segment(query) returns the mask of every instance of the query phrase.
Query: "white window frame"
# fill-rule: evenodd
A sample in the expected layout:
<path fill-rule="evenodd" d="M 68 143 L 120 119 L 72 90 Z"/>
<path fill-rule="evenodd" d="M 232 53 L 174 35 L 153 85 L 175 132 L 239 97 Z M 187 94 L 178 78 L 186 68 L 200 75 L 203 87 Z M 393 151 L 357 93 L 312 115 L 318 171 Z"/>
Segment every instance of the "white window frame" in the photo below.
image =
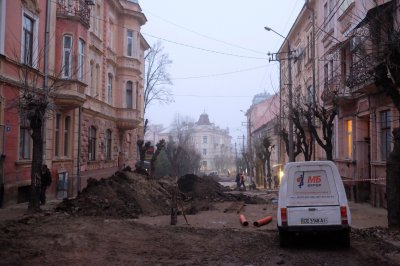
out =
<path fill-rule="evenodd" d="M 69 79 L 72 78 L 72 65 L 73 41 L 73 36 L 69 34 L 68 34 L 63 35 L 62 43 L 63 41 L 62 56 L 62 77 L 65 78 Z M 69 65 L 68 70 L 69 74 L 67 76 L 65 70 L 67 69 L 65 66 L 66 62 L 66 58 L 65 54 L 68 50 L 69 52 Z M 66 48 L 65 45 L 65 38 L 67 38 L 67 37 L 71 39 L 71 46 L 70 48 Z"/>
<path fill-rule="evenodd" d="M 79 39 L 78 44 L 78 80 L 83 81 L 84 81 L 85 75 L 85 41 L 81 39 Z"/>
<path fill-rule="evenodd" d="M 134 53 L 134 31 L 128 29 L 127 32 L 127 41 L 126 48 L 127 56 L 129 57 L 133 57 Z"/>
<path fill-rule="evenodd" d="M 21 20 L 21 57 L 20 59 L 23 64 L 25 62 L 24 57 L 25 56 L 24 51 L 25 51 L 24 46 L 24 41 L 23 43 L 24 37 L 24 33 L 23 29 L 24 21 L 24 17 L 26 16 L 33 20 L 33 30 L 32 51 L 32 63 L 31 67 L 36 68 L 38 68 L 38 59 L 37 61 L 38 55 L 38 37 L 39 19 L 37 15 L 28 10 L 24 8 L 22 9 Z"/>

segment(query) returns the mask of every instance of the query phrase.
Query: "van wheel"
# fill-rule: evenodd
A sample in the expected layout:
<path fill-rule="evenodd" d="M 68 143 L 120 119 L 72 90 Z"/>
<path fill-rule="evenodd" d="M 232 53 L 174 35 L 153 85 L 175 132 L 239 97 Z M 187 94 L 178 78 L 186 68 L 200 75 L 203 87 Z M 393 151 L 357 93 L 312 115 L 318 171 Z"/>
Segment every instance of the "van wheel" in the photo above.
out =
<path fill-rule="evenodd" d="M 288 247 L 290 239 L 290 235 L 289 232 L 285 232 L 281 231 L 279 233 L 279 243 L 281 248 L 285 248 Z"/>
<path fill-rule="evenodd" d="M 346 231 L 342 232 L 339 236 L 340 237 L 339 242 L 341 247 L 346 248 L 350 248 L 350 231 Z"/>

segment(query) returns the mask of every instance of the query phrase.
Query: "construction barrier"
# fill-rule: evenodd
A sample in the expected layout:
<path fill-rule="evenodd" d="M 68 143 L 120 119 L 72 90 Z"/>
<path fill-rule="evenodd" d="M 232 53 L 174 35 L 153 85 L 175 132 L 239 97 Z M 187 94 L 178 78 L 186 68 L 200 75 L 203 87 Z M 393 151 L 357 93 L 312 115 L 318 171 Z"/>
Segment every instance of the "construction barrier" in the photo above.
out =
<path fill-rule="evenodd" d="M 272 221 L 272 216 L 269 216 L 265 217 L 254 222 L 253 225 L 257 227 L 267 224 Z"/>
<path fill-rule="evenodd" d="M 244 226 L 248 226 L 248 222 L 244 215 L 240 214 L 240 223 Z"/>

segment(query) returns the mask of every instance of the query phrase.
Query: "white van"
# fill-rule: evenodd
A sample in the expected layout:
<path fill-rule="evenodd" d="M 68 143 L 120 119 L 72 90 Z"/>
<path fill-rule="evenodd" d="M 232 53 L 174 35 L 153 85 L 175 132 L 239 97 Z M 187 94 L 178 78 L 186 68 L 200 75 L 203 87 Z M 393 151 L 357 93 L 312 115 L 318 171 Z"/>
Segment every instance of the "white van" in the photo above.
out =
<path fill-rule="evenodd" d="M 286 164 L 280 186 L 277 214 L 278 228 L 281 248 L 287 246 L 292 233 L 327 231 L 332 231 L 336 233 L 341 243 L 346 247 L 350 246 L 351 215 L 342 180 L 337 168 L 333 162 L 329 161 L 307 161 L 303 162 L 291 162 Z"/>

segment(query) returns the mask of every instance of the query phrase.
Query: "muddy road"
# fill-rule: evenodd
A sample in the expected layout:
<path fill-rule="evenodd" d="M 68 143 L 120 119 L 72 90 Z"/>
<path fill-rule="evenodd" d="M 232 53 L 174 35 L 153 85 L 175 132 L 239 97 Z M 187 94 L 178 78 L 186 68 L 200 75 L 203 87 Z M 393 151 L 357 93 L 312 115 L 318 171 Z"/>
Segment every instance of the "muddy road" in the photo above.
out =
<path fill-rule="evenodd" d="M 102 199 L 102 205 L 95 214 L 80 212 L 75 203 L 73 213 L 48 206 L 43 213 L 32 215 L 24 215 L 8 219 L 0 219 L 0 265 L 375 265 L 400 265 L 400 237 L 398 233 L 387 230 L 384 224 L 384 212 L 380 209 L 375 209 L 367 205 L 351 204 L 354 227 L 351 234 L 351 249 L 343 249 L 329 236 L 296 237 L 289 248 L 281 249 L 279 245 L 275 216 L 276 206 L 274 192 L 254 191 L 246 192 L 247 196 L 243 196 L 241 192 L 227 192 L 230 196 L 210 199 L 210 194 L 197 203 L 203 210 L 186 215 L 187 221 L 179 214 L 177 225 L 170 225 L 170 216 L 153 210 L 135 214 L 133 218 L 124 215 L 120 217 L 99 215 L 102 208 L 109 214 L 110 204 Z M 252 222 L 267 215 L 273 215 L 272 223 L 259 227 L 254 227 Z M 250 223 L 246 228 L 239 223 L 239 214 L 244 214 Z M 130 209 L 138 209 L 142 206 L 156 207 L 147 203 Z M 117 213 L 122 213 L 120 203 Z M 144 199 L 135 199 L 140 203 Z M 229 198 L 238 200 L 225 200 Z M 5 214 L 4 209 L 0 215 Z"/>

